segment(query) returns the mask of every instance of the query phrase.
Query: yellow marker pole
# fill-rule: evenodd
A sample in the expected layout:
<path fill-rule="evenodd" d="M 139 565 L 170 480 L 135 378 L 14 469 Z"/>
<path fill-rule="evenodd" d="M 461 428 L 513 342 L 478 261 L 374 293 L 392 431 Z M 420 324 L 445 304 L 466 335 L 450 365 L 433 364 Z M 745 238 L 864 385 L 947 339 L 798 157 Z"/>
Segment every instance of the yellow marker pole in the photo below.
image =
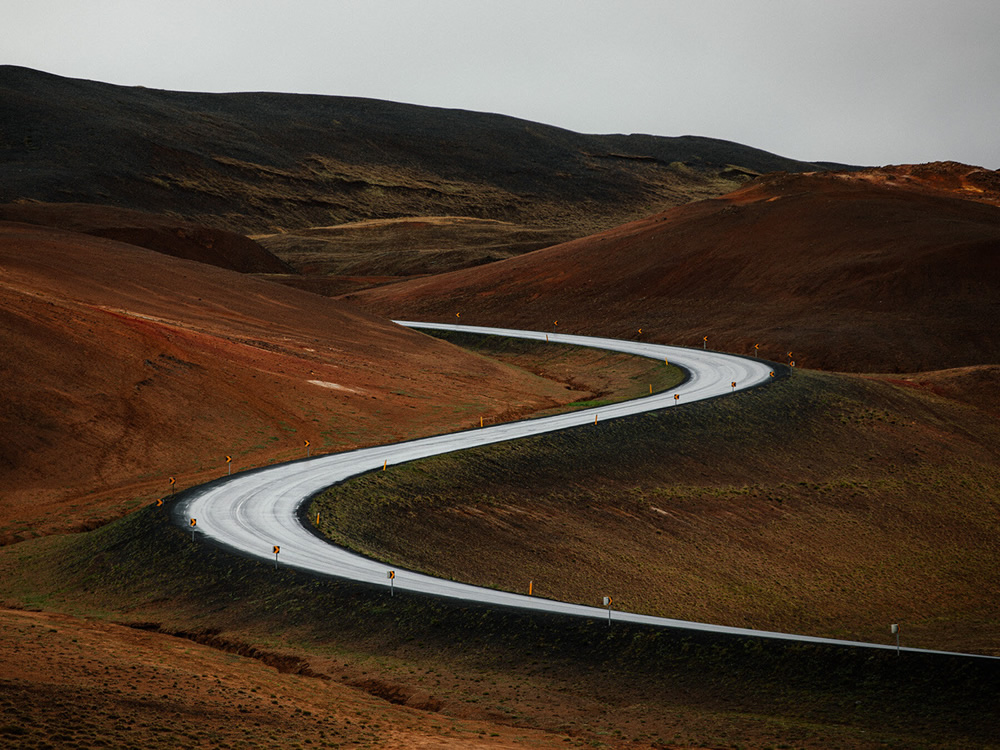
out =
<path fill-rule="evenodd" d="M 652 394 L 652 386 L 650 383 L 649 388 L 649 392 L 651 396 Z"/>
<path fill-rule="evenodd" d="M 483 425 L 483 418 L 481 415 L 480 420 L 480 426 L 482 429 Z"/>
<path fill-rule="evenodd" d="M 595 426 L 597 424 L 598 416 L 599 415 L 595 414 L 595 418 L 594 422 Z"/>
<path fill-rule="evenodd" d="M 547 333 L 546 334 L 546 342 L 549 342 L 549 337 Z"/>
<path fill-rule="evenodd" d="M 533 581 L 529 580 L 529 589 L 528 594 L 530 597 L 533 593 Z"/>
<path fill-rule="evenodd" d="M 383 471 L 385 471 L 387 466 L 387 458 L 384 462 L 383 469 Z"/>
<path fill-rule="evenodd" d="M 318 527 L 319 523 L 320 517 L 320 512 L 318 511 L 316 515 L 316 524 Z"/>

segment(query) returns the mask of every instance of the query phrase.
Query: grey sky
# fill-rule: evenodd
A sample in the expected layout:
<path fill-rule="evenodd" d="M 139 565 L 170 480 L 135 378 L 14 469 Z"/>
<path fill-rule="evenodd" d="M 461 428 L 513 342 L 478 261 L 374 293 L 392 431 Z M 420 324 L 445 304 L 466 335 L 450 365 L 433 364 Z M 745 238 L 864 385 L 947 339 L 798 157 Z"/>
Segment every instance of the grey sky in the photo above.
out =
<path fill-rule="evenodd" d="M 1000 169 L 1000 3 L 995 0 L 564 0 L 398 0 L 394 2 L 374 0 L 4 0 L 0 61 L 68 76 L 128 85 L 199 91 L 262 90 L 360 96 L 429 105 L 503 113 L 584 132 L 641 132 L 662 135 L 692 134 L 729 139 L 794 158 L 879 165 L 950 159 Z"/>

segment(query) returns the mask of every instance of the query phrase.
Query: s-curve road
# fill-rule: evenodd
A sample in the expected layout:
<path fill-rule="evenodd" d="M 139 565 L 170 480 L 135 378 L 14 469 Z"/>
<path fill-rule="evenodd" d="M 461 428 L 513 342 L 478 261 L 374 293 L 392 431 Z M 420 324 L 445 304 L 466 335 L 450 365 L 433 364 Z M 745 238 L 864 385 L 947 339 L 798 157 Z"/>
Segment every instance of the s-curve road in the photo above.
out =
<path fill-rule="evenodd" d="M 687 370 L 688 380 L 673 390 L 629 401 L 560 415 L 474 429 L 406 442 L 322 456 L 240 474 L 187 491 L 185 499 L 173 506 L 174 521 L 187 527 L 191 518 L 198 519 L 195 531 L 215 542 L 251 556 L 273 560 L 273 546 L 280 546 L 280 565 L 364 582 L 388 585 L 387 574 L 391 566 L 362 557 L 324 541 L 301 524 L 296 511 L 316 492 L 360 473 L 429 456 L 574 427 L 591 425 L 595 422 L 684 404 L 734 392 L 756 386 L 770 381 L 770 363 L 708 351 L 621 340 L 548 333 L 548 341 L 613 350 L 667 361 Z M 493 590 L 396 569 L 393 588 L 486 603 L 602 619 L 609 618 L 606 609 Z M 712 625 L 615 611 L 611 616 L 614 620 L 732 634 L 883 649 L 896 647 Z M 409 327 L 545 340 L 545 332 L 397 321 Z M 614 592 L 594 591 L 596 602 L 605 594 L 614 596 Z"/>

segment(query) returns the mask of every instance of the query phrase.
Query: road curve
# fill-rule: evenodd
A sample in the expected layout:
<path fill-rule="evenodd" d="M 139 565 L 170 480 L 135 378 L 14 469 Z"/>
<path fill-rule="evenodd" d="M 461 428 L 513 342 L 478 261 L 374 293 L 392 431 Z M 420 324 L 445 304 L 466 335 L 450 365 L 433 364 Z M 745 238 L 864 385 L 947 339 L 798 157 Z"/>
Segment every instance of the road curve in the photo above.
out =
<path fill-rule="evenodd" d="M 726 394 L 750 388 L 770 381 L 770 363 L 709 351 L 613 339 L 506 329 L 395 321 L 403 326 L 525 338 L 614 350 L 670 362 L 685 369 L 690 377 L 676 389 L 633 400 L 559 415 L 468 430 L 406 442 L 317 457 L 244 473 L 187 491 L 171 512 L 176 523 L 187 526 L 191 518 L 197 519 L 195 532 L 213 541 L 252 556 L 273 561 L 273 545 L 280 546 L 280 564 L 313 572 L 388 586 L 387 573 L 391 566 L 366 558 L 323 541 L 299 522 L 297 511 L 308 498 L 324 488 L 363 472 L 439 454 L 563 429 L 664 408 Z M 499 605 L 607 620 L 608 609 L 556 601 L 453 582 L 397 568 L 393 582 L 396 589 Z M 895 646 L 737 628 L 616 611 L 612 611 L 612 620 L 738 635 L 892 650 Z M 605 594 L 614 596 L 614 592 L 594 591 L 596 602 Z M 901 649 L 923 653 L 952 653 L 912 649 Z"/>

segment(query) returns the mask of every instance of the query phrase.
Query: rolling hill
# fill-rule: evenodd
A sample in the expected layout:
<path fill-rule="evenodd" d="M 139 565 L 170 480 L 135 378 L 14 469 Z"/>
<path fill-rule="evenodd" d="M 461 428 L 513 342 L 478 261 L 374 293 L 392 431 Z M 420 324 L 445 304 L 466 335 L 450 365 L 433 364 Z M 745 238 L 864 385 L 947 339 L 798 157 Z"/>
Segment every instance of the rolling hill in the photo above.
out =
<path fill-rule="evenodd" d="M 1000 208 L 996 207 L 998 174 L 953 163 L 912 168 L 766 176 L 726 196 L 686 205 L 594 235 L 496 263 L 363 291 L 343 298 L 385 315 L 451 321 L 457 312 L 470 324 L 553 328 L 569 332 L 645 338 L 664 343 L 699 346 L 707 335 L 709 347 L 751 355 L 759 342 L 761 355 L 786 362 L 789 351 L 800 366 L 861 372 L 911 372 L 1000 362 Z"/>
<path fill-rule="evenodd" d="M 179 488 L 226 472 L 225 455 L 232 455 L 234 470 L 305 455 L 305 439 L 316 453 L 447 430 L 481 415 L 490 418 L 548 407 L 574 399 L 564 385 L 468 353 L 333 300 L 113 240 L 24 223 L 0 222 L 0 374 L 4 396 L 0 404 L 0 471 L 3 477 L 0 541 L 9 542 L 52 531 L 93 527 L 169 492 L 168 475 L 176 475 Z"/>
<path fill-rule="evenodd" d="M 200 94 L 155 90 L 65 78 L 15 66 L 0 66 L 0 157 L 5 169 L 0 201 L 30 199 L 51 202 L 95 203 L 174 214 L 199 223 L 249 233 L 415 215 L 466 216 L 572 230 L 576 237 L 700 197 L 722 194 L 761 172 L 820 170 L 829 165 L 796 161 L 731 142 L 692 136 L 671 138 L 642 135 L 586 135 L 501 115 L 415 106 L 368 99 L 269 93 Z"/>

